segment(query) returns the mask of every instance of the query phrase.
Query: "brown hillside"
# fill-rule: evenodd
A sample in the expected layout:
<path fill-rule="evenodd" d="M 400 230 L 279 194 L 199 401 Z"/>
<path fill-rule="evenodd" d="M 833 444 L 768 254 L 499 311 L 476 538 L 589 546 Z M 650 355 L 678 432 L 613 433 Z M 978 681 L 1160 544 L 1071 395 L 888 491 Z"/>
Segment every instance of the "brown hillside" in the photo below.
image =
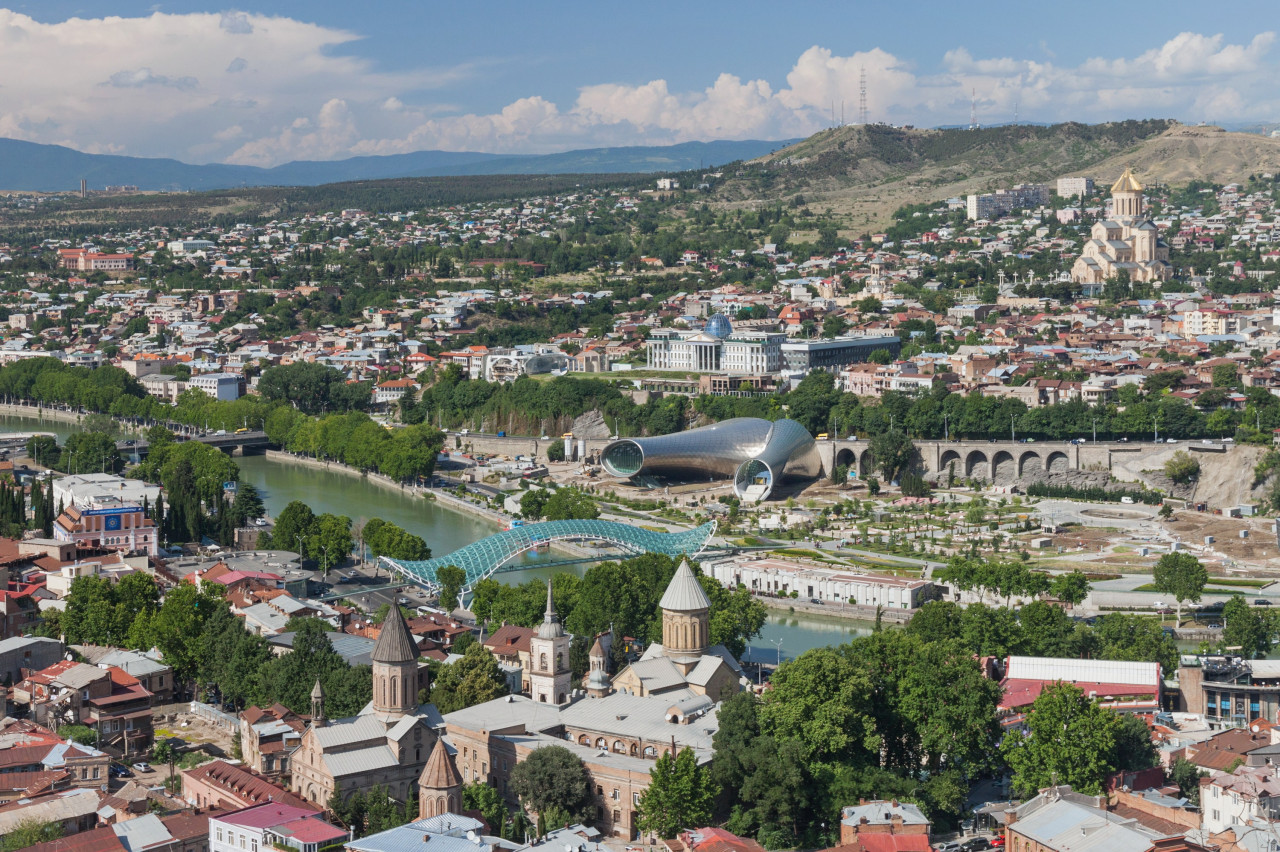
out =
<path fill-rule="evenodd" d="M 1178 125 L 1158 136 L 1143 142 L 1133 154 L 1113 157 L 1096 164 L 1090 171 L 1100 177 L 1121 173 L 1126 166 L 1131 166 L 1143 181 L 1184 184 L 1192 180 L 1205 180 L 1217 183 L 1242 182 L 1251 174 L 1280 171 L 1280 139 L 1250 133 L 1230 132 L 1211 126 L 1184 126 Z"/>
<path fill-rule="evenodd" d="M 1215 127 L 1186 127 L 1170 121 L 1148 120 L 1095 125 L 1013 126 L 975 130 L 913 130 L 874 125 L 830 129 L 751 163 L 723 187 L 719 198 L 730 207 L 785 201 L 801 194 L 811 209 L 834 211 L 852 234 L 889 225 L 893 211 L 906 204 L 923 203 L 992 190 L 1022 182 L 1052 182 L 1062 176 L 1084 174 L 1108 182 L 1128 165 L 1147 182 L 1184 183 L 1192 179 L 1227 182 L 1245 179 L 1250 173 L 1280 170 L 1280 141 L 1255 134 L 1227 132 Z"/>

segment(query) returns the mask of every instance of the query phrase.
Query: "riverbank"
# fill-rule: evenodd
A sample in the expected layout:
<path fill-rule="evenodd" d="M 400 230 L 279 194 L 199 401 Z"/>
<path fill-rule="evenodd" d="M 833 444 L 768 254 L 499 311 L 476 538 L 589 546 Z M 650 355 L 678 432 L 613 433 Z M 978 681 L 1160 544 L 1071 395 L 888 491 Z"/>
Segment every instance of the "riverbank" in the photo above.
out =
<path fill-rule="evenodd" d="M 78 425 L 82 422 L 84 415 L 76 411 L 18 403 L 0 403 L 0 415 L 54 420 L 60 422 Z M 123 430 L 126 426 L 116 421 Z"/>
<path fill-rule="evenodd" d="M 754 598 L 770 609 L 785 612 L 804 613 L 864 621 L 874 621 L 877 616 L 877 608 L 873 607 L 835 602 L 815 604 L 806 599 L 774 597 L 755 594 Z M 881 621 L 902 624 L 908 622 L 914 614 L 914 610 L 905 610 L 884 608 L 879 613 Z"/>
<path fill-rule="evenodd" d="M 400 492 L 402 495 L 432 500 L 442 508 L 471 515 L 502 529 L 508 528 L 514 518 L 505 514 L 462 498 L 446 490 L 426 488 L 404 484 L 378 473 L 367 473 L 340 462 L 323 460 L 276 450 L 266 450 L 263 454 L 266 458 L 279 462 L 357 477 L 386 489 Z M 558 541 L 551 544 L 551 549 L 571 558 L 589 557 L 597 554 L 593 551 L 570 542 Z"/>
<path fill-rule="evenodd" d="M 480 506 L 445 491 L 404 484 L 382 474 L 361 471 L 341 462 L 322 460 L 278 450 L 265 450 L 263 455 L 275 461 L 358 477 L 381 487 L 399 492 L 405 495 L 435 500 L 443 506 L 481 518 L 497 526 L 505 528 L 513 520 L 508 516 L 489 508 Z"/>

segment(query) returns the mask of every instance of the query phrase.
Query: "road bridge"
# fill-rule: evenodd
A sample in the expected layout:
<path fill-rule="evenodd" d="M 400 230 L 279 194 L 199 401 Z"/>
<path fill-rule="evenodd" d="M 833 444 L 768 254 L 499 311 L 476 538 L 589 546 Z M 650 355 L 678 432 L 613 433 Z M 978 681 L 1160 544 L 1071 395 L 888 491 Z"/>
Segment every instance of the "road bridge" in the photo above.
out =
<path fill-rule="evenodd" d="M 248 450 L 264 450 L 270 445 L 264 430 L 251 430 L 246 432 L 230 433 L 220 435 L 210 434 L 187 438 L 181 435 L 175 435 L 175 442 L 193 441 L 210 445 L 233 454 L 243 455 Z M 137 454 L 140 458 L 148 455 L 149 443 L 144 439 L 117 441 L 117 449 L 124 454 Z"/>

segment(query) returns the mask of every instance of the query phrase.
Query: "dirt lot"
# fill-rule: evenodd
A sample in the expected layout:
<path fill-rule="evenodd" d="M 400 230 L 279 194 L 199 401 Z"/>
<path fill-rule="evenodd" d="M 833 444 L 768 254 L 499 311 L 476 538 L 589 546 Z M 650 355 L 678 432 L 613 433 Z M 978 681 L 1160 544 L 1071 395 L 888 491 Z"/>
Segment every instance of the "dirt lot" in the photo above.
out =
<path fill-rule="evenodd" d="M 1280 570 L 1280 551 L 1277 547 L 1275 535 L 1271 531 L 1272 519 L 1259 517 L 1237 519 L 1196 512 L 1178 511 L 1163 527 L 1191 545 L 1202 545 L 1206 536 L 1214 536 L 1215 540 L 1211 548 L 1233 560 L 1244 563 L 1241 567 L 1253 567 Z M 1240 530 L 1248 530 L 1248 538 L 1240 538 Z"/>
<path fill-rule="evenodd" d="M 153 713 L 156 740 L 160 741 L 167 738 L 178 738 L 192 745 L 212 744 L 226 754 L 231 754 L 233 733 L 213 725 L 189 712 L 189 704 L 165 704 Z"/>

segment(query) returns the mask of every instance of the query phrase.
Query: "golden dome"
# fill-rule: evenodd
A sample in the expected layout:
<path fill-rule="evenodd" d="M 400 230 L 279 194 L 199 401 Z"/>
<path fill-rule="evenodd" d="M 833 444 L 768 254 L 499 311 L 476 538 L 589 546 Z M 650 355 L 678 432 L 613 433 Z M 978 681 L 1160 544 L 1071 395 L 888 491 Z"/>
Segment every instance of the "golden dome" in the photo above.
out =
<path fill-rule="evenodd" d="M 1111 189 L 1112 194 L 1120 192 L 1142 192 L 1143 188 L 1133 175 L 1131 169 L 1127 168 Z"/>

